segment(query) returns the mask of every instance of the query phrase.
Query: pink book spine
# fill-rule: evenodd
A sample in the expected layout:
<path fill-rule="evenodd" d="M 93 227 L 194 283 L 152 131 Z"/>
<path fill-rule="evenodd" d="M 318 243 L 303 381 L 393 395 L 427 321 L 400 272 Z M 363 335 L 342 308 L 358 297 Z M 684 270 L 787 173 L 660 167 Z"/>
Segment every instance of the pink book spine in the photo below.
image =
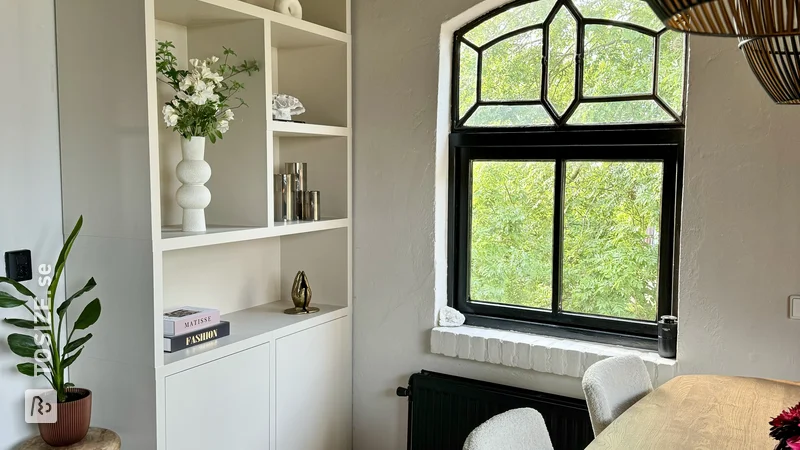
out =
<path fill-rule="evenodd" d="M 220 315 L 219 311 L 208 311 L 196 316 L 175 322 L 175 335 L 181 335 L 212 326 L 220 323 Z"/>

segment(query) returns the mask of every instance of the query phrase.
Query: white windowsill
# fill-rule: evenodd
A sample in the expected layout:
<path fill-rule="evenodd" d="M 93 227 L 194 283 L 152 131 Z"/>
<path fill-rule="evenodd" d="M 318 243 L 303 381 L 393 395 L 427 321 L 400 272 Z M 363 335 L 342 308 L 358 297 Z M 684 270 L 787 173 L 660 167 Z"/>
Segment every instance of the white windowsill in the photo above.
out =
<path fill-rule="evenodd" d="M 588 367 L 597 361 L 610 357 L 627 354 L 637 354 L 644 360 L 654 385 L 661 385 L 676 375 L 676 360 L 663 358 L 654 352 L 618 346 L 516 332 L 467 326 L 458 327 L 436 327 L 431 332 L 431 353 L 464 359 L 495 364 L 553 374 L 581 378 Z"/>

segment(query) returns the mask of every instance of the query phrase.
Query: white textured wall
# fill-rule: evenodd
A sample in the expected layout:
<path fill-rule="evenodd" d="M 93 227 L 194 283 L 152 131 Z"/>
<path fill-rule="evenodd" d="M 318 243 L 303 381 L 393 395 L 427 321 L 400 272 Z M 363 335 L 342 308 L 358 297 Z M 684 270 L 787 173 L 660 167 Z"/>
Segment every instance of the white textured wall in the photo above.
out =
<path fill-rule="evenodd" d="M 3 88 L 0 103 L 0 221 L 0 257 L 6 250 L 32 249 L 34 268 L 42 263 L 54 264 L 62 242 L 60 170 L 59 159 L 53 2 L 49 0 L 0 0 L 0 54 L 4 60 L 0 72 L 0 84 Z M 25 437 L 36 434 L 36 428 L 25 425 L 23 413 L 24 389 L 43 386 L 44 379 L 34 380 L 15 372 L 20 359 L 11 353 L 6 343 L 6 336 L 15 330 L 0 322 L 0 449 L 11 449 Z M 0 310 L 0 317 L 18 316 L 19 311 Z M 45 291 L 34 282 L 26 283 L 40 296 Z M 0 273 L 5 274 L 4 262 L 0 258 Z"/>
<path fill-rule="evenodd" d="M 430 353 L 430 334 L 434 313 L 434 185 L 439 31 L 443 22 L 475 4 L 476 0 L 354 0 L 353 5 L 354 42 L 354 189 L 355 193 L 354 214 L 354 406 L 354 448 L 368 450 L 405 449 L 407 401 L 394 395 L 396 386 L 406 386 L 410 374 L 426 369 L 568 395 L 579 395 L 581 380 L 434 355 Z"/>
<path fill-rule="evenodd" d="M 426 369 L 567 395 L 580 396 L 580 380 L 433 355 L 429 347 L 434 304 L 434 200 L 435 142 L 439 31 L 442 23 L 479 2 L 475 0 L 353 0 L 354 47 L 355 275 L 354 385 L 355 445 L 357 449 L 405 449 L 407 402 L 394 396 L 394 387 L 406 384 L 409 374 Z M 680 296 L 681 324 L 679 370 L 800 379 L 798 340 L 800 323 L 787 320 L 787 295 L 800 291 L 800 181 L 791 178 L 800 168 L 800 108 L 773 106 L 756 82 L 732 39 L 692 38 L 691 51 Z"/>
<path fill-rule="evenodd" d="M 788 295 L 800 292 L 800 112 L 800 106 L 777 106 L 763 92 L 733 40 L 714 38 L 691 38 L 690 67 L 681 252 L 680 287 L 679 371 L 758 376 L 799 380 L 800 376 L 800 322 L 787 319 Z"/>

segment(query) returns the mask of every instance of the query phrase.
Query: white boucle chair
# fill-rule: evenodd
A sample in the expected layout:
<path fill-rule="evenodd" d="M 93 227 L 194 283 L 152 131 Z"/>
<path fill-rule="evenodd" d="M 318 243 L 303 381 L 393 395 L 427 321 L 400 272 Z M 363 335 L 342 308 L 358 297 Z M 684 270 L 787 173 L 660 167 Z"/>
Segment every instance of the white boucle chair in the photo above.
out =
<path fill-rule="evenodd" d="M 554 450 L 542 415 L 534 409 L 528 408 L 519 408 L 496 415 L 485 422 L 472 431 L 463 446 L 463 450 Z"/>
<path fill-rule="evenodd" d="M 594 433 L 596 437 L 617 418 L 631 406 L 653 390 L 652 382 L 646 367 L 642 359 L 634 354 L 614 357 L 600 361 L 590 366 L 583 375 L 582 386 L 587 402 Z"/>

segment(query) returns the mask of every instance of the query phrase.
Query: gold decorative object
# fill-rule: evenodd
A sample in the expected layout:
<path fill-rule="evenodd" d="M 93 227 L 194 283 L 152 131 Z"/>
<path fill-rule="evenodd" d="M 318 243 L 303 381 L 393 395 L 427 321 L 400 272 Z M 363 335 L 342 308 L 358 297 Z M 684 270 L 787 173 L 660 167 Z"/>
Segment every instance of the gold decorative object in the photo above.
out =
<path fill-rule="evenodd" d="M 304 271 L 299 271 L 294 280 L 291 292 L 291 296 L 295 307 L 285 310 L 284 313 L 293 315 L 300 314 L 309 314 L 319 312 L 319 308 L 310 306 L 312 295 L 312 291 L 307 277 Z"/>
<path fill-rule="evenodd" d="M 791 35 L 800 33 L 800 7 L 795 0 L 645 0 L 651 8 L 667 27 L 678 31 L 696 34 L 736 37 L 755 37 Z"/>

